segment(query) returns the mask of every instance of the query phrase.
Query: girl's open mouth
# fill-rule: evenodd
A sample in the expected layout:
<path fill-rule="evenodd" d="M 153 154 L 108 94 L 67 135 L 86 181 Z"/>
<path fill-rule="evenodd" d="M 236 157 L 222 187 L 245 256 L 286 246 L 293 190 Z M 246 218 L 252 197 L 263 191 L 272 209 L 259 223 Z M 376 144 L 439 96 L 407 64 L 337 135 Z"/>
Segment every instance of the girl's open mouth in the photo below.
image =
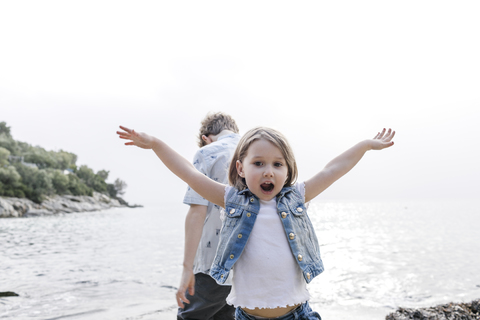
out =
<path fill-rule="evenodd" d="M 261 189 L 264 191 L 269 192 L 273 190 L 274 189 L 274 185 L 271 183 L 267 183 L 269 182 L 261 184 Z"/>

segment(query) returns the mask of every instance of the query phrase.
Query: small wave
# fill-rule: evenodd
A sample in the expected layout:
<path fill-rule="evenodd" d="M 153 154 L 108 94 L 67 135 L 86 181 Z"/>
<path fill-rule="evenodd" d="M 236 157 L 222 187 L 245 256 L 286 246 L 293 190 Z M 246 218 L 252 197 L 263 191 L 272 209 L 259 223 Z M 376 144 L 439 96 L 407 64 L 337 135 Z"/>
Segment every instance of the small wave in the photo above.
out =
<path fill-rule="evenodd" d="M 106 309 L 97 309 L 93 310 L 84 312 L 76 313 L 68 315 L 59 316 L 59 317 L 44 319 L 47 320 L 54 320 L 63 319 L 71 317 L 75 317 L 78 316 L 91 314 L 106 311 Z"/>
<path fill-rule="evenodd" d="M 162 285 L 161 288 L 165 288 L 169 289 L 178 290 L 178 288 L 174 286 L 166 285 Z"/>
<path fill-rule="evenodd" d="M 149 312 L 144 313 L 138 316 L 126 318 L 125 320 L 141 320 L 142 318 L 149 317 L 155 315 L 159 315 L 171 312 L 173 310 L 177 309 L 177 307 L 176 305 L 172 305 L 168 307 L 167 307 L 157 310 Z"/>

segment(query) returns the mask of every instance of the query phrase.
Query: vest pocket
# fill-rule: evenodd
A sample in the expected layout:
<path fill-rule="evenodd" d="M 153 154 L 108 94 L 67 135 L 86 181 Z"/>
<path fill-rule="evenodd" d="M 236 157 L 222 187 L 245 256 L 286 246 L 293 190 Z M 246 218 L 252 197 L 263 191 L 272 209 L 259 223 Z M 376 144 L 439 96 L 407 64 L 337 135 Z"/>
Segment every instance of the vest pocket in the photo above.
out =
<path fill-rule="evenodd" d="M 243 214 L 244 210 L 243 209 L 230 206 L 227 206 L 225 212 L 225 225 L 226 227 L 230 227 L 235 226 Z"/>
<path fill-rule="evenodd" d="M 305 205 L 301 203 L 296 203 L 298 204 L 293 204 L 289 206 L 290 208 L 290 212 L 295 216 L 302 216 L 306 215 L 307 210 L 306 209 Z"/>

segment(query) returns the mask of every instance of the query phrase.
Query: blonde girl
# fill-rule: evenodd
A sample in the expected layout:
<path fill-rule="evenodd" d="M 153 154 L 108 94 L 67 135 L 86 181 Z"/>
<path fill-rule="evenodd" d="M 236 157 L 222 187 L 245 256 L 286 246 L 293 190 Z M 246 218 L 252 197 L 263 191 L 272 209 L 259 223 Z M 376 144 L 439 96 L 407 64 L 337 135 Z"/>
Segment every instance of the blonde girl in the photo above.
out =
<path fill-rule="evenodd" d="M 317 312 L 312 311 L 308 303 L 309 295 L 306 284 L 323 271 L 318 242 L 305 205 L 354 167 L 367 151 L 384 149 L 393 145 L 394 131 L 384 129 L 372 139 L 361 141 L 332 160 L 318 173 L 304 182 L 296 184 L 297 166 L 290 146 L 284 136 L 276 130 L 262 127 L 251 129 L 241 138 L 231 162 L 229 170 L 229 186 L 213 181 L 196 170 L 190 162 L 177 153 L 162 141 L 152 136 L 120 126 L 122 130 L 117 132 L 120 138 L 130 140 L 124 144 L 152 150 L 169 169 L 203 197 L 225 209 L 220 241 L 210 274 L 221 285 L 232 275 L 232 290 L 226 301 L 236 307 L 236 319 L 279 319 L 283 320 L 304 319 L 321 319 Z"/>

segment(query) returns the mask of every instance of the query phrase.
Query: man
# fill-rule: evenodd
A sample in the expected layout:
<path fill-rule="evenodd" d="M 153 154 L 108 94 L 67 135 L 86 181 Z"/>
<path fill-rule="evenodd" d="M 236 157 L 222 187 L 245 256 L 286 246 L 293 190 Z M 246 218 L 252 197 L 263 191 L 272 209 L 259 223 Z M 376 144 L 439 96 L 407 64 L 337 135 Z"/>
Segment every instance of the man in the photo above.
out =
<path fill-rule="evenodd" d="M 185 247 L 182 278 L 176 296 L 178 307 L 177 320 L 188 320 L 192 319 L 211 320 L 234 319 L 235 308 L 226 303 L 226 298 L 230 292 L 231 285 L 218 285 L 214 279 L 209 276 L 209 271 L 215 255 L 219 239 L 219 235 L 222 224 L 220 218 L 220 207 L 209 202 L 200 196 L 189 186 L 183 202 L 190 206 L 185 223 Z M 227 170 L 233 153 L 240 138 L 235 121 L 229 115 L 220 112 L 208 114 L 202 122 L 199 134 L 199 149 L 195 155 L 193 164 L 198 170 L 214 180 L 223 183 L 228 183 Z"/>

